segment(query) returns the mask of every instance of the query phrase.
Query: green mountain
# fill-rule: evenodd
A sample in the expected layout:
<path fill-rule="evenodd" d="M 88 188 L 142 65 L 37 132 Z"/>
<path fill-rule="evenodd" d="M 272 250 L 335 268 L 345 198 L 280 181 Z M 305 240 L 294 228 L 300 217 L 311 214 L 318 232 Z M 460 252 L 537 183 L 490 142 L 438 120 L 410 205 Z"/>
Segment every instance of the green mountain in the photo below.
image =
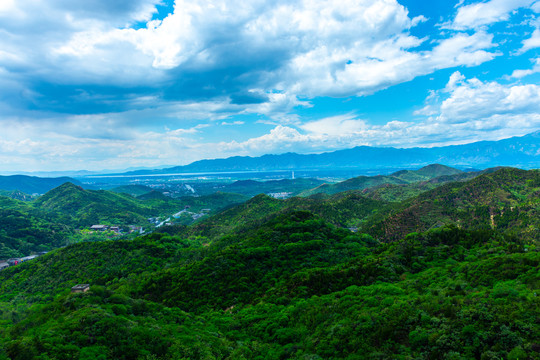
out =
<path fill-rule="evenodd" d="M 156 224 L 166 219 L 174 219 L 173 215 L 186 210 L 185 216 L 172 220 L 186 225 L 195 221 L 193 215 L 200 214 L 204 208 L 204 215 L 214 214 L 223 209 L 246 201 L 249 198 L 243 195 L 218 192 L 214 194 L 197 197 L 189 197 L 174 199 L 165 196 L 159 192 L 151 192 L 135 198 L 130 195 L 101 190 L 86 190 L 79 186 L 69 183 L 65 183 L 33 201 L 20 201 L 0 196 L 0 255 L 0 259 L 25 256 L 38 252 L 48 250 L 71 243 L 87 239 L 85 235 L 75 230 L 98 224 L 113 225 L 126 229 L 130 225 L 138 225 L 148 229 L 153 227 L 148 218 L 161 218 Z M 99 239 L 94 235 L 93 240 Z"/>
<path fill-rule="evenodd" d="M 504 168 L 493 172 L 489 172 L 465 182 L 451 182 L 420 194 L 397 205 L 388 211 L 388 215 L 371 218 L 363 227 L 364 231 L 386 240 L 396 240 L 411 232 L 422 231 L 447 224 L 454 224 L 466 228 L 491 228 L 520 233 L 525 238 L 539 238 L 540 200 L 540 173 L 537 169 L 528 171 L 510 168 Z"/>
<path fill-rule="evenodd" d="M 449 176 L 463 173 L 463 171 L 447 166 L 439 164 L 432 164 L 421 168 L 415 171 L 408 171 L 408 173 L 412 173 L 418 176 L 430 179 L 436 178 L 442 176 Z M 393 175 L 397 176 L 397 172 Z"/>
<path fill-rule="evenodd" d="M 169 198 L 161 192 L 154 190 L 149 191 L 151 192 L 144 193 L 135 197 L 138 199 L 141 200 L 160 200 L 165 201 Z"/>
<path fill-rule="evenodd" d="M 73 235 L 73 230 L 64 224 L 55 221 L 42 212 L 34 208 L 31 203 L 0 196 L 0 259 L 5 259 L 29 255 L 33 252 L 39 252 L 66 245 L 67 239 Z"/>
<path fill-rule="evenodd" d="M 540 284 L 539 214 L 540 172 L 505 168 L 486 172 L 469 180 L 459 173 L 442 175 L 415 184 L 437 182 L 434 188 L 400 202 L 386 202 L 367 197 L 371 190 L 297 197 L 279 201 L 263 194 L 188 226 L 162 228 L 168 233 L 152 233 L 135 239 L 77 243 L 50 252 L 31 261 L 0 271 L 0 359 L 443 359 L 539 359 L 540 299 L 537 295 Z M 85 211 L 95 211 L 93 201 L 111 207 L 110 214 L 150 207 L 165 201 L 159 197 L 142 200 L 112 192 L 84 190 L 72 184 L 65 184 L 32 203 L 0 197 L 1 208 L 27 216 L 8 214 L 2 217 L 19 223 L 39 214 L 72 213 L 75 220 Z M 91 284 L 88 292 L 73 294 L 70 290 L 75 284 Z M 214 199 L 218 202 L 243 195 L 217 193 Z M 211 200 L 191 197 L 193 209 Z M 349 232 L 350 225 L 360 226 L 361 232 Z M 413 177 L 424 175 L 403 173 L 394 176 Z M 23 234 L 13 234 L 12 239 L 23 239 Z M 440 177 L 460 179 L 448 183 Z M 169 200 L 176 207 L 183 203 Z"/>
<path fill-rule="evenodd" d="M 337 228 L 310 212 L 292 211 L 262 223 L 257 229 L 224 247 L 220 242 L 206 246 L 176 237 L 153 234 L 135 240 L 76 244 L 7 270 L 0 271 L 0 353 L 1 359 L 31 359 L 35 358 L 188 359 L 328 359 L 377 358 L 381 359 L 534 358 L 538 356 L 537 337 L 539 329 L 540 302 L 535 294 L 540 284 L 540 255 L 533 246 L 516 237 L 499 234 L 494 230 L 469 230 L 447 227 L 409 236 L 390 244 L 378 243 L 369 237 Z M 68 289 L 78 283 L 90 283 L 90 292 L 72 295 Z"/>
<path fill-rule="evenodd" d="M 230 208 L 190 227 L 183 229 L 181 235 L 187 237 L 205 237 L 209 242 L 228 234 L 238 236 L 255 230 L 263 223 L 290 211 L 303 210 L 309 211 L 320 216 L 327 221 L 337 226 L 344 227 L 354 227 L 386 205 L 386 203 L 366 198 L 359 193 L 352 191 L 324 197 L 318 196 L 307 198 L 294 197 L 284 200 L 279 200 L 262 194 L 254 197 L 242 204 Z"/>
<path fill-rule="evenodd" d="M 187 207 L 192 207 L 191 211 L 198 211 L 207 208 L 212 214 L 223 208 L 240 203 L 248 199 L 246 196 L 219 192 L 214 194 L 197 197 L 170 198 L 157 191 L 152 191 L 135 198 L 127 194 L 101 190 L 87 190 L 70 183 L 66 183 L 42 196 L 35 201 L 34 205 L 44 210 L 60 215 L 63 222 L 77 226 L 89 226 L 95 224 L 125 224 L 148 224 L 147 217 L 169 217 Z"/>
<path fill-rule="evenodd" d="M 365 189 L 364 188 L 363 195 L 372 199 L 390 202 L 400 202 L 417 196 L 426 191 L 431 190 L 446 183 L 459 181 L 462 182 L 470 180 L 482 173 L 483 172 L 467 172 L 454 175 L 444 175 L 429 180 L 397 185 L 393 184 L 384 184 Z"/>
<path fill-rule="evenodd" d="M 446 176 L 454 176 L 464 174 L 461 170 L 438 164 L 434 164 L 415 170 L 403 170 L 386 176 L 382 175 L 372 176 L 361 176 L 350 179 L 334 184 L 324 184 L 312 189 L 301 192 L 299 196 L 309 196 L 318 193 L 334 194 L 345 191 L 354 190 L 363 190 L 375 187 L 379 187 L 385 185 L 404 185 L 417 182 L 426 181 L 439 177 Z"/>
<path fill-rule="evenodd" d="M 65 183 L 42 196 L 35 201 L 35 206 L 53 213 L 60 214 L 63 222 L 79 227 L 89 226 L 102 223 L 107 224 L 136 224 L 145 223 L 148 216 L 156 216 L 166 211 L 174 211 L 176 208 L 170 204 L 163 201 L 156 204 L 147 204 L 132 197 L 126 194 L 120 194 L 102 190 L 86 190 L 79 186 L 69 183 Z"/>

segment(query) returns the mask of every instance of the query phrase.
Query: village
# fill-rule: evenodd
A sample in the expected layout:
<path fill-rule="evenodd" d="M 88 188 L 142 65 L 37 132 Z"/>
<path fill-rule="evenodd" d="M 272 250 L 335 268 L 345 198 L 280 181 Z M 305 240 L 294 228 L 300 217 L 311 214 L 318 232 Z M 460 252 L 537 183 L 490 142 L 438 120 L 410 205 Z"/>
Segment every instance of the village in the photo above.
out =
<path fill-rule="evenodd" d="M 110 239 L 132 234 L 135 236 L 145 234 L 145 230 L 143 226 L 135 225 L 128 225 L 124 226 L 116 225 L 94 224 L 88 228 L 79 230 L 80 234 L 91 235 L 103 235 Z M 178 219 L 183 216 L 188 216 L 194 221 L 199 219 L 207 215 L 212 211 L 208 207 L 197 212 L 193 212 L 189 211 L 190 207 L 186 206 L 184 209 L 162 220 L 162 217 L 152 217 L 147 219 L 149 223 L 153 225 L 154 228 L 165 226 L 173 225 L 174 219 Z M 11 258 L 7 260 L 0 260 L 0 271 L 12 266 L 15 266 L 38 257 L 47 253 L 47 251 L 43 251 L 28 256 L 17 258 Z"/>

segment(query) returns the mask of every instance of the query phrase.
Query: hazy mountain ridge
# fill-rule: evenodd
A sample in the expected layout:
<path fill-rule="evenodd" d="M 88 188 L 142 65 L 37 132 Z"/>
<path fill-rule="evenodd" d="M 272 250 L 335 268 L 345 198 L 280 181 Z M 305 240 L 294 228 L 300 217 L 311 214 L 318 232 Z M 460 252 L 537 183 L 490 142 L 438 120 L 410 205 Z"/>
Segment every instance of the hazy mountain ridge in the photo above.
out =
<path fill-rule="evenodd" d="M 352 149 L 341 150 L 319 154 L 313 154 L 305 155 L 293 153 L 289 153 L 278 155 L 265 155 L 258 157 L 244 157 L 238 156 L 224 159 L 204 160 L 197 161 L 188 165 L 148 171 L 137 171 L 125 173 L 133 175 L 202 172 L 253 171 L 316 169 L 348 169 L 352 168 L 367 169 L 402 168 L 414 168 L 436 163 L 441 163 L 451 166 L 485 168 L 499 166 L 510 166 L 524 168 L 535 168 L 540 167 L 540 131 L 520 137 L 514 137 L 497 141 L 483 141 L 462 145 L 427 148 L 403 148 L 358 146 Z"/>
<path fill-rule="evenodd" d="M 10 176 L 0 176 L 0 190 L 9 190 L 7 191 L 18 190 L 28 194 L 43 194 L 67 182 L 70 182 L 77 185 L 81 185 L 79 181 L 69 177 L 63 177 L 47 178 L 22 175 L 12 175 Z"/>

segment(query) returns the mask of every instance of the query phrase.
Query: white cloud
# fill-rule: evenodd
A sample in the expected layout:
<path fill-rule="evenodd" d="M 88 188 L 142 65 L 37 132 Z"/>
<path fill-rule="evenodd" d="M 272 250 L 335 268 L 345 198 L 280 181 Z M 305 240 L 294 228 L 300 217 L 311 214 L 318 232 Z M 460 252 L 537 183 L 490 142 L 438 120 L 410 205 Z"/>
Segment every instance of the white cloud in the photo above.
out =
<path fill-rule="evenodd" d="M 465 78 L 457 72 L 444 90 L 434 95 L 431 103 L 416 114 L 430 116 L 432 120 L 423 122 L 393 121 L 375 126 L 351 113 L 304 123 L 294 110 L 312 106 L 317 96 L 335 97 L 364 96 L 438 70 L 461 66 L 472 67 L 499 57 L 492 35 L 478 27 L 505 18 L 512 10 L 532 2 L 495 0 L 459 7 L 456 25 L 476 31 L 465 33 L 451 31 L 422 38 L 411 35 L 411 29 L 428 19 L 421 15 L 411 19 L 406 8 L 394 0 L 267 0 L 237 1 L 177 0 L 173 13 L 160 20 L 149 21 L 159 0 L 98 0 L 87 2 L 64 0 L 0 0 L 0 75 L 1 147 L 12 150 L 12 165 L 25 162 L 13 154 L 31 150 L 36 156 L 35 163 L 65 159 L 70 167 L 98 167 L 99 158 L 110 157 L 112 162 L 131 161 L 128 165 L 150 165 L 152 155 L 166 163 L 183 162 L 177 157 L 180 152 L 185 161 L 222 154 L 293 150 L 320 151 L 326 148 L 371 144 L 405 145 L 401 135 L 411 144 L 425 144 L 432 134 L 463 134 L 467 111 L 479 117 L 474 126 L 484 130 L 488 123 L 501 125 L 505 115 L 517 121 L 526 113 L 535 119 L 536 86 L 518 85 L 511 87 Z M 233 115 L 260 114 L 275 126 L 271 132 L 244 142 L 198 145 L 189 138 L 209 123 L 242 125 Z M 524 44 L 524 49 L 535 47 L 536 32 Z M 471 17 L 474 5 L 484 10 L 477 18 Z M 512 74 L 520 78 L 535 69 Z M 131 26 L 140 21 L 148 23 L 141 28 Z M 15 126 L 5 119 L 15 115 Z M 466 105 L 465 96 L 475 100 Z M 217 145 L 220 152 L 212 152 Z"/>
<path fill-rule="evenodd" d="M 171 130 L 166 133 L 166 136 L 178 136 L 186 134 L 193 134 L 198 133 L 201 129 L 206 128 L 210 126 L 209 124 L 199 124 L 195 126 L 187 129 L 181 128 L 175 130 Z"/>
<path fill-rule="evenodd" d="M 122 1 L 126 8 L 114 20 L 102 10 L 121 5 L 101 0 L 96 3 L 101 11 L 93 10 L 91 6 L 62 0 L 41 3 L 32 8 L 30 0 L 22 0 L 16 5 L 29 19 L 23 29 L 11 21 L 0 26 L 9 36 L 0 39 L 0 47 L 4 53 L 18 56 L 17 64 L 19 80 L 31 88 L 34 81 L 74 86 L 94 85 L 125 87 L 141 87 L 158 94 L 163 87 L 170 87 L 179 100 L 189 100 L 194 97 L 211 98 L 233 89 L 253 89 L 270 94 L 272 106 L 278 105 L 275 94 L 285 94 L 288 99 L 303 97 L 365 95 L 437 70 L 457 66 L 474 66 L 492 59 L 497 55 L 488 50 L 493 47 L 491 35 L 481 32 L 470 35 L 460 34 L 438 42 L 432 50 L 414 50 L 427 41 L 410 35 L 409 29 L 426 20 L 422 15 L 410 19 L 407 9 L 394 0 L 306 0 L 294 2 L 258 0 L 249 2 L 213 1 L 176 1 L 174 12 L 163 19 L 148 22 L 146 27 L 137 30 L 123 26 L 138 19 L 148 19 L 155 10 L 156 0 Z M 218 79 L 230 67 L 239 73 L 228 73 L 226 85 Z M 0 56 L 0 66 L 8 62 Z M 288 106 L 304 106 L 290 102 Z"/>
<path fill-rule="evenodd" d="M 514 70 L 511 76 L 509 77 L 514 78 L 520 78 L 540 72 L 540 58 L 536 58 L 535 60 L 534 58 L 534 65 L 532 69 L 528 69 L 524 70 L 520 69 Z"/>
<path fill-rule="evenodd" d="M 311 134 L 327 135 L 340 136 L 344 136 L 356 133 L 366 129 L 367 125 L 365 121 L 355 118 L 355 116 L 351 114 L 352 115 L 346 115 L 330 117 L 305 123 L 299 126 L 302 129 Z"/>
<path fill-rule="evenodd" d="M 226 126 L 231 126 L 242 125 L 246 123 L 244 121 L 240 121 L 226 122 L 225 121 L 221 123 L 221 125 Z"/>
<path fill-rule="evenodd" d="M 451 24 L 447 24 L 444 26 L 454 29 L 462 30 L 476 28 L 498 22 L 508 20 L 511 12 L 522 7 L 529 7 L 533 4 L 534 0 L 492 0 L 485 2 L 478 2 L 458 8 L 458 11 L 454 20 Z"/>
<path fill-rule="evenodd" d="M 481 31 L 472 35 L 462 34 L 440 41 L 432 50 L 419 52 L 406 51 L 407 48 L 419 45 L 422 42 L 409 36 L 400 36 L 373 44 L 362 44 L 355 48 L 341 51 L 337 50 L 330 53 L 328 48 L 322 47 L 294 59 L 289 68 L 289 78 L 297 79 L 291 88 L 294 93 L 305 94 L 312 96 L 332 96 L 367 95 L 396 84 L 411 80 L 418 76 L 431 73 L 436 70 L 457 66 L 474 66 L 493 59 L 497 54 L 485 50 L 493 47 L 491 35 Z M 351 59 L 352 63 L 346 64 L 346 59 Z"/>
<path fill-rule="evenodd" d="M 464 75 L 462 75 L 458 70 L 451 75 L 447 84 L 444 90 L 447 92 L 450 92 L 454 90 L 466 79 Z"/>
<path fill-rule="evenodd" d="M 471 121 L 479 121 L 483 119 L 488 122 L 490 117 L 495 115 L 516 114 L 540 114 L 540 86 L 531 84 L 525 85 L 502 85 L 496 82 L 483 82 L 475 78 L 467 80 L 462 77 L 459 73 L 455 74 L 450 79 L 448 89 L 450 90 L 449 97 L 440 103 L 440 113 L 436 121 L 447 123 L 465 123 Z M 455 78 L 461 79 L 456 83 Z"/>
<path fill-rule="evenodd" d="M 519 52 L 519 53 L 523 53 L 531 49 L 534 49 L 540 47 L 540 29 L 536 28 L 533 32 L 530 38 L 528 38 L 523 41 L 523 45 Z"/>
<path fill-rule="evenodd" d="M 427 99 L 428 105 L 414 114 L 420 117 L 415 121 L 392 121 L 379 125 L 374 125 L 351 114 L 325 118 L 298 125 L 298 129 L 279 125 L 265 135 L 253 138 L 243 142 L 231 142 L 217 144 L 224 154 L 249 154 L 280 153 L 291 150 L 307 152 L 319 152 L 362 145 L 408 147 L 458 144 L 482 140 L 497 140 L 513 136 L 520 136 L 540 129 L 540 86 L 533 84 L 516 84 L 504 85 L 493 81 L 484 82 L 476 78 L 468 79 L 459 72 L 454 72 L 445 87 L 437 91 L 433 91 Z"/>
<path fill-rule="evenodd" d="M 8 16 L 18 11 L 14 0 L 3 0 L 0 4 L 0 16 Z"/>
<path fill-rule="evenodd" d="M 242 155 L 255 154 L 262 154 L 276 152 L 282 153 L 289 151 L 297 151 L 298 145 L 310 141 L 310 137 L 299 133 L 296 129 L 286 126 L 278 125 L 267 134 L 241 142 L 232 141 L 230 142 L 223 142 L 216 144 L 212 144 L 212 147 L 216 149 L 223 156 L 228 156 L 225 154 L 238 154 Z"/>

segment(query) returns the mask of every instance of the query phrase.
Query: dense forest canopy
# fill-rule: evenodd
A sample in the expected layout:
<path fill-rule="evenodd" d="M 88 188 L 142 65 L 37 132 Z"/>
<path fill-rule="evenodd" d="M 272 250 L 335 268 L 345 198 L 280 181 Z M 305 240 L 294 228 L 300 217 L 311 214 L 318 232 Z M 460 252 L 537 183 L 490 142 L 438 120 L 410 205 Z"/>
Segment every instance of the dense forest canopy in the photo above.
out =
<path fill-rule="evenodd" d="M 0 359 L 365 359 L 540 359 L 540 299 L 540 265 L 539 240 L 540 172 L 504 168 L 467 179 L 437 184 L 401 201 L 386 201 L 368 191 L 353 190 L 332 195 L 325 194 L 279 200 L 260 195 L 189 225 L 164 226 L 157 231 L 137 238 L 75 243 L 50 252 L 31 261 L 0 271 Z M 119 210 L 136 212 L 139 201 L 134 196 L 84 190 L 68 184 L 38 201 L 40 210 L 31 203 L 2 198 L 4 246 L 19 246 L 4 239 L 21 239 L 21 228 L 35 235 L 40 228 L 51 246 L 56 246 L 54 234 L 72 231 L 80 210 L 75 203 L 105 217 L 111 214 L 91 204 L 98 199 L 113 199 Z M 91 284 L 88 293 L 70 293 L 75 284 Z M 64 228 L 51 228 L 52 221 L 61 226 L 63 218 L 68 221 Z M 373 191 L 394 191 L 394 185 Z M 69 201 L 69 196 L 79 196 L 78 201 Z M 70 216 L 57 217 L 65 210 Z"/>

